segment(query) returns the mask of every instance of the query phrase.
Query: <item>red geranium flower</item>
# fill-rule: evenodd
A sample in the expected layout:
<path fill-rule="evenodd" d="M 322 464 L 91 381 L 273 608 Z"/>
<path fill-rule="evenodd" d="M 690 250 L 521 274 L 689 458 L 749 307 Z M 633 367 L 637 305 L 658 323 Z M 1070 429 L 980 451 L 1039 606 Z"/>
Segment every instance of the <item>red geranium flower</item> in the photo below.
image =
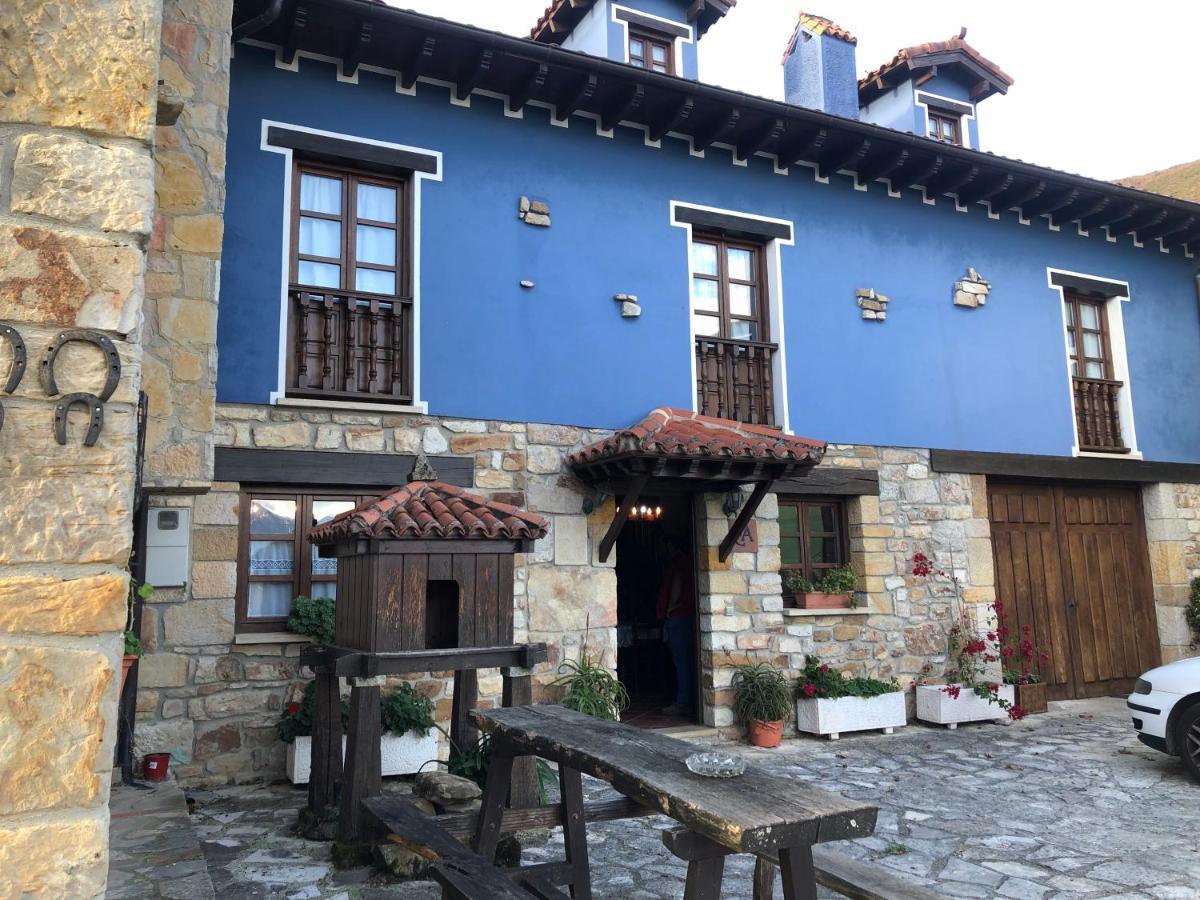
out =
<path fill-rule="evenodd" d="M 816 689 L 814 685 L 810 683 L 804 685 L 802 690 L 805 696 L 811 698 L 816 694 Z"/>
<path fill-rule="evenodd" d="M 291 702 L 287 707 L 287 714 L 290 716 L 294 716 L 299 712 L 300 708 L 300 704 L 296 702 Z"/>

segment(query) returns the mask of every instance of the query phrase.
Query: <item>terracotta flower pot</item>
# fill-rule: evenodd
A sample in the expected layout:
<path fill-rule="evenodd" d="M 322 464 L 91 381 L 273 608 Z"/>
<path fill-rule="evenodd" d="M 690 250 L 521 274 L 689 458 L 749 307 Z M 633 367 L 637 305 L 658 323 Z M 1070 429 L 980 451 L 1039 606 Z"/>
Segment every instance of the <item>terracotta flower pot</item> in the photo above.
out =
<path fill-rule="evenodd" d="M 1016 704 L 1024 709 L 1026 713 L 1031 714 L 1046 713 L 1048 708 L 1046 686 L 1043 682 L 1035 684 L 1016 684 Z"/>
<path fill-rule="evenodd" d="M 795 594 L 797 609 L 840 609 L 849 608 L 850 604 L 849 594 L 843 593 L 833 594 L 821 592 L 804 592 Z"/>
<path fill-rule="evenodd" d="M 781 740 L 783 724 L 782 720 L 767 722 L 753 719 L 748 722 L 747 733 L 748 741 L 753 746 L 765 748 L 773 748 L 779 746 Z"/>
<path fill-rule="evenodd" d="M 123 655 L 120 688 L 120 693 L 123 694 L 124 689 L 128 676 L 130 670 L 139 657 L 135 655 Z"/>

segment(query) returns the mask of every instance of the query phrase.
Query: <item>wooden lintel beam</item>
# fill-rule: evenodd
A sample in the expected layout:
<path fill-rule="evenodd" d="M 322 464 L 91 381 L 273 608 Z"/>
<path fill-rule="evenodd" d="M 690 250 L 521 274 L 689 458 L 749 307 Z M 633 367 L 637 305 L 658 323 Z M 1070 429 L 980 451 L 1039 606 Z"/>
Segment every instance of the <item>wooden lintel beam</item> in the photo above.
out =
<path fill-rule="evenodd" d="M 555 116 L 558 121 L 564 121 L 568 119 L 595 95 L 598 85 L 598 77 L 594 74 L 588 74 L 576 80 L 566 88 L 555 105 Z"/>
<path fill-rule="evenodd" d="M 930 178 L 926 185 L 927 196 L 934 197 L 946 194 L 956 194 L 960 188 L 970 185 L 978 177 L 979 166 L 973 164 L 957 171 L 951 170 L 943 171 L 936 179 Z"/>
<path fill-rule="evenodd" d="M 780 139 L 786 129 L 786 122 L 780 117 L 767 122 L 747 135 L 738 142 L 736 152 L 736 159 L 744 162 L 756 153 L 772 143 Z"/>
<path fill-rule="evenodd" d="M 781 150 L 779 161 L 782 165 L 790 166 L 802 161 L 808 161 L 819 155 L 825 146 L 828 136 L 826 129 L 818 128 L 808 136 Z"/>
<path fill-rule="evenodd" d="M 641 493 L 649 479 L 649 473 L 644 473 L 636 477 L 625 494 L 613 520 L 600 543 L 598 556 L 601 563 L 606 562 L 615 543 Z"/>
<path fill-rule="evenodd" d="M 720 139 L 729 135 L 735 130 L 741 118 L 741 111 L 732 107 L 727 113 L 719 114 L 702 126 L 693 136 L 693 148 L 697 151 L 703 151 L 707 149 Z"/>
<path fill-rule="evenodd" d="M 436 39 L 433 35 L 423 36 L 418 36 L 410 45 L 399 66 L 401 86 L 406 90 L 411 89 L 419 77 L 424 66 L 433 55 L 436 45 Z"/>
<path fill-rule="evenodd" d="M 662 109 L 652 120 L 648 128 L 648 137 L 651 141 L 658 142 L 670 132 L 675 130 L 690 119 L 695 109 L 695 99 L 690 96 L 680 98 L 677 102 Z"/>
<path fill-rule="evenodd" d="M 280 61 L 285 65 L 290 66 L 295 60 L 298 45 L 308 25 L 309 12 L 307 5 L 298 5 L 293 14 L 287 36 L 280 51 Z"/>
<path fill-rule="evenodd" d="M 342 56 L 341 64 L 341 73 L 344 78 L 354 78 L 360 64 L 371 44 L 373 27 L 373 23 L 365 20 L 360 20 L 357 28 L 352 30 L 352 36 Z"/>
<path fill-rule="evenodd" d="M 832 152 L 818 163 L 818 176 L 826 178 L 844 168 L 855 170 L 858 164 L 868 153 L 872 145 L 870 139 L 862 139 L 861 141 L 853 142 L 838 152 Z"/>
<path fill-rule="evenodd" d="M 859 167 L 858 180 L 860 184 L 869 184 L 879 179 L 887 179 L 892 173 L 906 164 L 910 155 L 908 149 L 893 148 L 891 152 L 877 159 L 873 162 L 866 161 Z"/>
<path fill-rule="evenodd" d="M 519 76 L 509 91 L 508 109 L 514 113 L 522 109 L 531 98 L 536 90 L 543 88 L 549 76 L 549 66 L 545 63 L 529 65 L 525 72 Z"/>
<path fill-rule="evenodd" d="M 987 200 L 1007 190 L 1011 187 L 1014 177 L 1011 173 L 1000 173 L 990 180 L 977 180 L 971 185 L 960 189 L 958 193 L 959 202 L 963 205 L 970 205 Z"/>
<path fill-rule="evenodd" d="M 466 100 L 474 89 L 491 68 L 496 52 L 490 48 L 482 48 L 471 56 L 458 72 L 456 91 L 456 96 L 459 101 Z"/>
<path fill-rule="evenodd" d="M 605 131 L 611 131 L 624 119 L 644 102 L 645 88 L 641 85 L 633 85 L 619 92 L 602 113 L 601 120 L 601 128 Z"/>
<path fill-rule="evenodd" d="M 772 487 L 774 482 L 769 480 L 758 482 L 737 516 L 728 533 L 722 541 L 719 548 L 719 560 L 723 562 L 728 559 L 739 537 L 755 514 L 762 500 Z"/>

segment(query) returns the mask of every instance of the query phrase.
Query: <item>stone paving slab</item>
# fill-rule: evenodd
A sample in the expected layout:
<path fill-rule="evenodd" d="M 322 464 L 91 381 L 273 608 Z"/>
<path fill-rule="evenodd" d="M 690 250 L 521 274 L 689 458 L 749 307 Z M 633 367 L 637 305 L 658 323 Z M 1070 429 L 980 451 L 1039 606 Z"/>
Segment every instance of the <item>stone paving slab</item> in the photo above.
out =
<path fill-rule="evenodd" d="M 881 806 L 876 835 L 837 846 L 842 853 L 873 862 L 951 898 L 1013 898 L 1019 900 L 1099 900 L 1106 898 L 1200 899 L 1200 786 L 1187 777 L 1178 761 L 1137 744 L 1122 701 L 1108 699 L 1053 704 L 1051 713 L 1011 725 L 974 724 L 951 731 L 913 725 L 892 735 L 848 735 L 836 743 L 808 738 L 787 741 L 776 751 L 740 748 L 745 755 L 778 773 Z M 367 869 L 338 872 L 332 868 L 329 845 L 304 841 L 293 834 L 295 814 L 305 801 L 305 790 L 286 785 L 232 787 L 193 794 L 196 803 L 191 832 L 202 848 L 213 888 L 222 899 L 277 898 L 300 900 L 439 900 L 440 891 L 428 883 L 397 883 Z M 686 867 L 663 848 L 659 833 L 671 820 L 660 818 L 598 824 L 588 828 L 596 900 L 656 900 L 681 897 Z M 752 859 L 732 856 L 726 866 L 725 899 L 751 900 Z M 177 893 L 130 892 L 126 857 L 113 862 L 119 878 L 111 897 L 176 897 Z M 562 834 L 556 829 L 544 845 L 526 849 L 526 862 L 561 859 Z M 589 780 L 585 788 L 592 799 L 613 795 L 606 784 Z M 164 881 L 172 883 L 185 876 L 174 873 L 163 856 Z M 114 819 L 114 849 L 117 832 L 130 827 L 130 819 Z M 389 778 L 389 790 L 407 791 L 407 783 Z M 137 884 L 145 884 L 147 866 L 140 867 Z"/>
<path fill-rule="evenodd" d="M 172 900 L 212 900 L 214 892 L 204 854 L 191 823 L 183 791 L 173 781 L 137 786 L 115 785 L 110 796 L 110 857 L 107 896 L 111 900 L 130 898 L 161 898 Z"/>

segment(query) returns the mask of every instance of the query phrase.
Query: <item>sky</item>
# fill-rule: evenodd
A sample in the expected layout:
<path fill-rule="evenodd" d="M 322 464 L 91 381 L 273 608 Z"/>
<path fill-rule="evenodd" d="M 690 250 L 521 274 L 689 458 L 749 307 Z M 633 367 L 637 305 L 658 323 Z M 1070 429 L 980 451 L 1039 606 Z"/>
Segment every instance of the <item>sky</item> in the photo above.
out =
<path fill-rule="evenodd" d="M 856 35 L 859 75 L 890 59 L 902 47 L 948 38 L 966 25 L 968 42 L 1015 80 L 1007 95 L 996 95 L 981 104 L 979 118 L 983 150 L 1105 180 L 1136 175 L 1200 158 L 1200 118 L 1195 113 L 1196 55 L 1200 47 L 1200 3 L 1193 0 L 1144 0 L 1119 4 L 1106 0 L 924 0 L 915 4 L 866 0 L 739 0 L 737 7 L 705 36 L 700 45 L 701 81 L 782 100 L 781 55 L 801 9 L 832 19 Z M 393 5 L 525 37 L 550 0 L 387 0 Z"/>

